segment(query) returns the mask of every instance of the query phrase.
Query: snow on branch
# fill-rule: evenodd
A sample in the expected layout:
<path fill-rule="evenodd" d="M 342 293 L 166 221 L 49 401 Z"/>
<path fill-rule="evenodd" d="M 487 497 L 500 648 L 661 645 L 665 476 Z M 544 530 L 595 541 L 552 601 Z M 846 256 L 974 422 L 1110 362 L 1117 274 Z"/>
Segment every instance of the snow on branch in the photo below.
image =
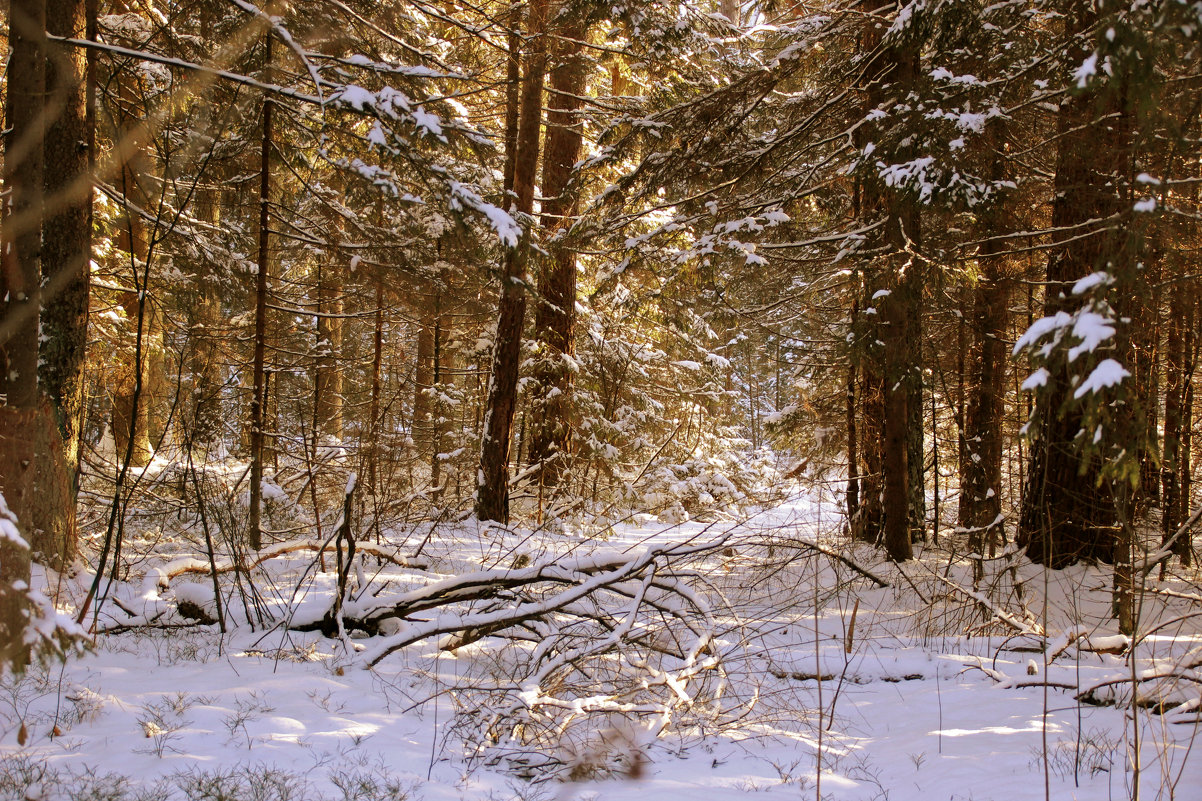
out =
<path fill-rule="evenodd" d="M 15 580 L 10 586 L 0 588 L 0 592 L 19 594 L 23 596 L 18 603 L 22 608 L 26 620 L 20 640 L 32 656 L 41 661 L 64 660 L 69 654 L 81 652 L 91 640 L 86 631 L 69 616 L 58 611 L 52 601 L 45 595 L 32 587 L 29 581 Z M 28 566 L 29 545 L 19 531 L 17 518 L 9 508 L 3 494 L 0 494 L 0 539 L 3 543 L 3 550 L 11 557 L 24 558 Z M 0 652 L 11 653 L 7 642 Z M 22 666 L 19 661 L 12 666 L 19 670 Z M 0 670 L 5 666 L 0 662 Z"/>
<path fill-rule="evenodd" d="M 358 665 L 371 668 L 392 653 L 430 637 L 452 634 L 463 636 L 475 632 L 493 632 L 538 620 L 546 620 L 558 613 L 573 614 L 575 603 L 605 591 L 618 592 L 633 578 L 658 569 L 667 571 L 670 560 L 722 548 L 725 538 L 704 545 L 674 545 L 630 551 L 604 551 L 584 556 L 549 559 L 521 569 L 494 569 L 460 575 L 403 593 L 386 604 L 363 609 L 357 617 L 348 607 L 346 614 L 366 627 L 388 617 L 400 620 L 399 629 L 358 656 Z M 706 619 L 709 614 L 699 596 L 684 593 L 668 571 L 666 577 L 653 583 L 663 594 L 676 595 L 681 605 L 661 603 L 662 609 L 684 619 L 696 615 Z M 446 612 L 424 620 L 409 619 L 416 614 L 462 602 L 503 599 L 506 603 L 481 611 Z M 300 623 L 295 628 L 309 628 L 312 624 Z M 691 623 L 685 623 L 686 630 L 693 631 Z"/>

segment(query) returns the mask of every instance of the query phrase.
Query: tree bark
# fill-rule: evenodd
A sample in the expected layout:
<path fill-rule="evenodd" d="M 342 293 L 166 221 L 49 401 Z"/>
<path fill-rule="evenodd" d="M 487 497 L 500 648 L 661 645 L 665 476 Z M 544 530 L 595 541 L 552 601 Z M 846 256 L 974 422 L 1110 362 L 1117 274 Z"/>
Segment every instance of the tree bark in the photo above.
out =
<path fill-rule="evenodd" d="M 529 280 L 527 270 L 531 245 L 528 225 L 516 246 L 506 251 L 491 373 L 482 434 L 481 455 L 477 476 L 475 510 L 478 519 L 508 522 L 508 468 L 512 423 L 515 409 L 520 350 Z M 529 7 L 527 34 L 530 41 L 522 87 L 518 131 L 514 156 L 513 184 L 517 213 L 527 215 L 532 213 L 535 179 L 539 156 L 543 82 L 546 58 L 545 32 L 548 9 L 548 0 L 533 0 Z"/>
<path fill-rule="evenodd" d="M 876 243 L 882 252 L 879 264 L 869 272 L 867 305 L 877 309 L 876 336 L 870 332 L 864 358 L 868 375 L 865 382 L 865 435 L 879 435 L 881 483 L 880 507 L 884 522 L 878 538 L 869 527 L 872 508 L 866 510 L 861 538 L 882 540 L 891 560 L 902 561 L 911 558 L 914 529 L 921 531 L 925 510 L 922 481 L 922 381 L 919 358 L 924 264 L 917 254 L 920 246 L 920 217 L 915 199 L 903 190 L 888 190 L 874 173 L 861 182 L 858 212 L 865 218 L 880 218 L 883 224 Z M 913 87 L 919 73 L 919 55 L 913 43 L 901 42 L 881 48 L 883 21 L 877 17 L 893 6 L 876 6 L 875 13 L 866 20 L 862 51 L 874 54 L 864 70 L 863 82 L 868 110 L 878 108 L 892 96 L 905 96 Z M 872 137 L 868 126 L 861 126 L 858 137 Z M 865 501 L 872 504 L 872 489 L 865 484 Z M 865 443 L 866 458 L 874 443 Z M 879 393 L 879 402 L 869 394 Z"/>
<path fill-rule="evenodd" d="M 9 7 L 9 57 L 5 105 L 4 168 L 5 197 L 0 225 L 0 294 L 4 317 L 0 321 L 0 393 L 5 399 L 0 411 L 0 488 L 27 541 L 52 541 L 57 532 L 38 533 L 38 520 L 62 517 L 64 498 L 58 497 L 58 487 L 43 484 L 39 472 L 47 464 L 50 453 L 61 454 L 61 448 L 52 448 L 39 433 L 45 429 L 39 382 L 39 331 L 42 296 L 41 254 L 45 125 L 45 86 L 47 43 L 44 35 L 46 9 L 44 0 L 12 0 Z M 28 614 L 25 589 L 30 581 L 30 551 L 18 544 L 0 536 L 0 665 L 25 666 L 30 653 L 22 637 Z M 43 501 L 48 497 L 56 514 L 46 515 Z"/>
<path fill-rule="evenodd" d="M 252 368 L 253 386 L 251 403 L 250 472 L 249 545 L 252 550 L 259 550 L 262 544 L 261 527 L 261 509 L 266 393 L 265 348 L 270 235 L 270 216 L 272 124 L 273 102 L 265 94 L 263 103 L 262 133 L 260 153 L 259 222 L 257 269 L 255 291 L 254 347 Z M 265 33 L 265 50 L 264 61 L 266 69 L 270 73 L 272 57 L 272 32 Z"/>
<path fill-rule="evenodd" d="M 960 465 L 961 487 L 959 514 L 960 529 L 968 531 L 969 549 L 978 554 L 994 556 L 999 541 L 1005 541 L 1001 508 L 1003 444 L 1002 429 L 1005 412 L 1006 369 L 1009 357 L 1005 343 L 1011 284 L 1004 272 L 1004 247 L 999 241 L 987 239 L 977 255 L 981 273 L 977 284 L 971 288 L 972 309 L 969 313 L 971 322 L 972 347 L 966 393 L 964 371 L 964 316 L 959 327 L 961 344 L 960 373 Z M 981 236 L 988 237 L 1007 230 L 1005 222 L 1008 211 L 1003 205 L 993 205 L 979 215 Z M 1006 178 L 1006 168 L 1001 155 L 1004 145 L 1002 133 L 994 122 L 988 134 L 989 146 L 995 153 L 990 178 L 998 183 Z M 974 580 L 983 579 L 983 563 L 978 559 L 974 564 Z"/>
<path fill-rule="evenodd" d="M 435 333 L 436 319 L 434 313 L 425 313 L 419 323 L 416 347 L 416 362 L 414 376 L 414 395 L 412 429 L 414 442 L 418 452 L 423 458 L 428 457 L 433 445 L 433 405 L 431 401 L 430 392 L 434 384 Z"/>
<path fill-rule="evenodd" d="M 10 53 L 7 79 L 4 181 L 6 194 L 2 223 L 2 264 L 4 316 L 0 349 L 3 357 L 0 372 L 0 389 L 8 406 L 33 410 L 38 402 L 39 315 L 41 302 L 41 227 L 43 212 L 43 169 L 45 62 L 47 43 L 44 36 L 46 7 L 44 0 L 11 0 L 9 16 Z M 12 510 L 21 519 L 21 510 Z"/>
<path fill-rule="evenodd" d="M 49 119 L 43 151 L 46 205 L 42 236 L 42 271 L 47 288 L 41 311 L 42 339 L 39 373 L 43 394 L 49 399 L 61 441 L 54 448 L 61 451 L 70 480 L 67 495 L 56 502 L 56 523 L 45 522 L 42 531 L 56 531 L 54 538 L 30 545 L 59 567 L 71 561 L 76 549 L 75 501 L 77 489 L 83 402 L 84 366 L 89 295 L 89 270 L 92 243 L 91 182 L 89 171 L 90 133 L 86 86 L 87 61 L 81 48 L 51 45 L 46 74 Z M 49 0 L 47 7 L 47 30 L 54 35 L 82 38 L 88 33 L 85 0 Z"/>
<path fill-rule="evenodd" d="M 341 441 L 343 434 L 343 375 L 340 355 L 342 350 L 343 324 L 341 317 L 328 315 L 341 315 L 343 311 L 342 286 L 331 265 L 317 265 L 317 303 L 319 314 L 316 319 L 316 351 L 314 377 L 315 405 L 315 418 L 319 433 Z"/>
<path fill-rule="evenodd" d="M 548 238 L 538 285 L 538 304 L 535 317 L 535 334 L 538 352 L 535 370 L 536 398 L 528 462 L 540 466 L 539 483 L 549 487 L 557 485 L 566 466 L 571 441 L 570 404 L 572 377 L 569 361 L 573 355 L 577 274 L 576 254 L 562 242 L 577 209 L 579 191 L 572 181 L 574 164 L 579 160 L 583 137 L 577 117 L 586 83 L 586 63 L 582 57 L 583 40 L 587 33 L 584 21 L 572 19 L 559 25 L 560 39 L 554 53 L 555 65 L 550 74 L 551 93 L 548 101 L 547 128 L 541 189 L 543 196 L 541 225 Z"/>
<path fill-rule="evenodd" d="M 969 394 L 965 419 L 959 514 L 960 527 L 968 532 L 969 549 L 976 553 L 993 555 L 1004 533 L 1001 511 L 1002 444 L 1002 425 L 1005 409 L 1006 367 L 1009 355 L 1004 341 L 1010 288 L 1001 271 L 1000 256 L 993 252 L 1001 248 L 990 247 L 979 256 L 983 273 L 975 289 L 971 320 L 973 347 L 968 384 Z"/>
<path fill-rule="evenodd" d="M 1162 508 L 1162 529 L 1164 542 L 1172 537 L 1186 518 L 1188 500 L 1181 491 L 1179 477 L 1182 471 L 1182 442 L 1184 429 L 1189 423 L 1184 413 L 1186 384 L 1188 380 L 1186 342 L 1187 325 L 1192 323 L 1194 299 L 1191 289 L 1182 283 L 1172 286 L 1166 343 L 1165 384 L 1164 395 L 1165 401 L 1161 464 Z M 1190 553 L 1188 538 L 1183 538 L 1174 550 L 1184 563 L 1188 565 Z"/>
<path fill-rule="evenodd" d="M 1083 459 L 1075 439 L 1083 421 L 1080 409 L 1069 404 L 1072 391 L 1067 363 L 1049 378 L 1050 389 L 1036 402 L 1035 429 L 1019 520 L 1018 541 L 1032 561 L 1058 569 L 1082 560 L 1114 561 L 1116 514 L 1112 493 L 1101 481 L 1101 461 L 1097 458 Z M 1063 99 L 1058 116 L 1058 148 L 1051 222 L 1054 231 L 1066 231 L 1098 219 L 1106 219 L 1122 210 L 1117 184 L 1129 167 L 1130 145 L 1121 94 L 1108 88 L 1102 96 L 1096 88 Z M 1047 259 L 1044 316 L 1076 311 L 1081 301 L 1071 293 L 1073 283 L 1095 270 L 1106 269 L 1115 253 L 1117 235 L 1103 229 L 1085 237 L 1075 230 L 1070 234 L 1055 234 L 1060 243 Z M 1097 13 L 1078 0 L 1067 17 L 1074 42 L 1097 21 Z M 1078 43 L 1068 60 L 1089 55 Z"/>

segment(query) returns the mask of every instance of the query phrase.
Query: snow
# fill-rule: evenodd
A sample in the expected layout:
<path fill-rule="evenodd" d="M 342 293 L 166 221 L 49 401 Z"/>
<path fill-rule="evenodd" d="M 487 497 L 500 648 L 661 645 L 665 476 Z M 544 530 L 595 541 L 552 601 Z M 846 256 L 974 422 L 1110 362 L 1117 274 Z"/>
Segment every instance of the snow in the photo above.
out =
<path fill-rule="evenodd" d="M 1105 341 L 1115 335 L 1114 321 L 1112 317 L 1090 310 L 1084 310 L 1078 314 L 1072 329 L 1073 334 L 1081 343 L 1069 349 L 1068 354 L 1068 360 L 1073 363 L 1082 353 L 1092 353 Z"/>
<path fill-rule="evenodd" d="M 380 622 L 380 636 L 360 641 L 249 625 L 224 574 L 231 631 L 223 636 L 212 626 L 183 628 L 163 600 L 161 624 L 102 636 L 92 654 L 22 679 L 6 677 L 0 715 L 0 777 L 15 776 L 22 759 L 44 768 L 35 790 L 19 784 L 8 798 L 66 798 L 52 775 L 73 773 L 76 794 L 110 773 L 146 788 L 160 782 L 180 799 L 203 776 L 296 777 L 308 798 L 376 798 L 346 794 L 347 780 L 393 784 L 415 799 L 474 801 L 537 798 L 644 801 L 830 798 L 839 801 L 1042 797 L 1045 770 L 1052 798 L 1131 798 L 1131 758 L 1138 747 L 1143 794 L 1151 798 L 1170 781 L 1185 789 L 1202 782 L 1202 759 L 1192 747 L 1197 734 L 1199 621 L 1187 600 L 1149 593 L 1141 639 L 1120 636 L 1109 616 L 1109 568 L 1080 566 L 1050 573 L 1010 556 L 984 563 L 987 579 L 974 588 L 968 562 L 920 545 L 918 558 L 899 569 L 868 545 L 848 543 L 841 533 L 840 498 L 819 487 L 741 518 L 657 524 L 648 517 L 608 526 L 603 541 L 580 519 L 563 532 L 442 525 L 427 545 L 430 569 L 382 565 L 369 592 L 347 598 L 359 610 L 463 590 L 482 580 L 550 578 L 569 594 L 623 573 L 605 636 L 554 641 L 555 625 L 537 623 L 522 649 L 493 636 L 449 650 L 441 632 L 449 625 L 485 625 L 506 607 L 504 593 L 473 607 L 444 607 Z M 255 574 L 258 587 L 289 587 L 305 570 L 313 573 L 293 619 L 325 609 L 338 590 L 335 574 L 281 548 Z M 536 709 L 584 724 L 535 746 L 517 738 L 489 747 L 481 737 L 507 708 L 526 714 L 527 737 L 544 735 Z M 684 643 L 682 660 L 665 669 L 622 649 L 587 664 L 590 653 L 631 636 Z M 1141 694 L 1160 690 L 1179 707 L 1164 715 L 1129 703 L 1132 673 L 1142 677 Z M 169 580 L 170 597 L 212 604 L 210 576 Z M 577 664 L 594 681 L 564 695 L 543 679 L 558 665 Z M 614 697 L 601 689 L 602 670 L 633 677 L 656 696 Z M 79 601 L 91 577 L 86 570 L 73 578 L 35 574 L 35 583 L 62 586 L 65 609 Z M 666 631 L 637 609 L 649 600 L 669 615 L 691 604 L 699 613 Z M 537 783 L 546 760 L 578 768 L 558 780 Z M 543 671 L 516 674 L 519 652 L 545 659 Z M 288 608 L 287 594 L 270 591 L 261 600 L 276 615 Z M 136 575 L 116 589 L 120 598 L 136 597 L 147 577 Z M 432 532 L 428 526 L 389 535 L 412 543 Z M 670 554 L 693 554 L 688 570 L 672 572 Z M 879 587 L 830 553 L 886 579 Z M 361 669 L 400 638 L 412 643 Z M 101 623 L 125 616 L 110 603 Z M 18 744 L 17 707 L 29 736 Z M 531 555 L 523 568 L 512 561 L 515 553 Z"/>
<path fill-rule="evenodd" d="M 1113 359 L 1105 359 L 1094 367 L 1090 374 L 1077 388 L 1074 392 L 1074 398 L 1079 399 L 1088 394 L 1095 394 L 1100 391 L 1118 385 L 1125 378 L 1131 375 L 1120 363 Z"/>
<path fill-rule="evenodd" d="M 1032 372 L 1022 383 L 1020 387 L 1021 391 L 1030 391 L 1047 385 L 1050 375 L 1046 369 L 1041 367 Z"/>
<path fill-rule="evenodd" d="M 1108 285 L 1113 283 L 1113 279 L 1111 275 L 1104 271 L 1097 271 L 1077 281 L 1072 288 L 1072 294 L 1077 295 L 1083 294 L 1098 286 Z"/>
<path fill-rule="evenodd" d="M 1080 67 L 1075 71 L 1073 77 L 1078 88 L 1082 89 L 1086 88 L 1090 81 L 1097 73 L 1098 54 L 1094 53 L 1087 57 Z"/>
<path fill-rule="evenodd" d="M 376 98 L 374 93 L 358 85 L 348 84 L 335 93 L 333 97 L 334 101 L 346 104 L 358 111 L 375 108 Z"/>

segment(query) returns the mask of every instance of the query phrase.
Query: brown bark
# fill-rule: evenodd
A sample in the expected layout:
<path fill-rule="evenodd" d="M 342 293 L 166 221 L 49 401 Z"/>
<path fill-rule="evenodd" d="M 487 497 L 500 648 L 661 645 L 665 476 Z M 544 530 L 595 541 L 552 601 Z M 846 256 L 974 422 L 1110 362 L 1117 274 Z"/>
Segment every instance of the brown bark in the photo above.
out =
<path fill-rule="evenodd" d="M 867 325 L 868 346 L 860 358 L 861 379 L 859 396 L 862 412 L 859 428 L 861 436 L 861 451 L 864 469 L 860 477 L 860 508 L 852 524 L 854 539 L 879 545 L 883 534 L 884 511 L 882 506 L 884 473 L 883 460 L 883 437 L 885 416 L 885 379 L 879 346 L 875 343 L 879 327 L 878 320 L 874 317 Z M 866 290 L 865 308 L 875 308 Z"/>
<path fill-rule="evenodd" d="M 380 441 L 380 425 L 384 331 L 383 279 L 377 274 L 374 281 L 375 308 L 373 332 L 373 350 L 368 427 L 368 472 L 369 486 L 372 502 L 378 504 L 380 493 L 379 479 Z M 373 517 L 373 521 L 377 542 L 379 541 L 378 507 Z"/>
<path fill-rule="evenodd" d="M 52 249 L 48 277 L 57 279 L 43 291 L 44 161 L 47 147 L 54 162 L 49 175 L 53 192 L 73 169 L 86 174 L 86 150 L 81 170 L 74 161 L 58 158 L 66 133 L 50 115 L 64 110 L 48 102 L 45 94 L 48 46 L 45 36 L 46 6 L 42 0 L 15 0 L 9 5 L 9 59 L 7 81 L 4 187 L 6 195 L 0 234 L 0 297 L 4 305 L 0 325 L 0 390 L 5 404 L 0 411 L 0 487 L 28 545 L 58 567 L 72 555 L 75 540 L 74 495 L 66 467 L 67 453 L 56 419 L 62 386 L 58 378 L 78 374 L 82 357 L 82 331 L 62 330 L 62 307 L 55 305 L 41 333 L 42 303 L 54 300 L 64 276 L 57 249 Z M 24 592 L 13 581 L 28 583 L 30 551 L 6 540 L 0 547 L 0 663 L 25 664 L 29 651 L 20 638 L 26 615 Z M 38 359 L 45 348 L 51 382 L 42 384 Z M 65 70 L 59 64 L 54 85 L 63 86 Z M 86 114 L 79 115 L 86 145 Z M 42 346 L 40 333 L 54 338 Z M 54 96 L 66 98 L 68 86 Z"/>
<path fill-rule="evenodd" d="M 253 385 L 251 404 L 250 469 L 249 547 L 254 550 L 261 549 L 261 505 L 266 395 L 265 350 L 268 279 L 270 260 L 270 218 L 272 123 L 273 102 L 265 95 L 263 103 L 260 160 L 258 255 L 254 302 L 255 306 L 254 342 L 252 369 Z M 264 64 L 270 72 L 272 56 L 272 35 L 269 30 L 265 36 Z"/>
<path fill-rule="evenodd" d="M 530 233 L 527 227 L 516 247 L 509 249 L 505 257 L 492 367 L 484 420 L 475 507 L 477 519 L 508 522 L 508 468 L 512 422 L 515 409 L 520 350 L 528 284 L 527 266 L 530 252 Z M 532 212 L 535 179 L 539 157 L 543 83 L 546 58 L 546 25 L 549 0 L 532 0 L 527 25 L 529 49 L 525 59 L 526 68 L 523 80 L 513 174 L 513 185 L 518 213 L 528 215 Z"/>
<path fill-rule="evenodd" d="M 1080 408 L 1069 405 L 1071 389 L 1069 366 L 1064 364 L 1049 377 L 1050 388 L 1036 405 L 1036 423 L 1019 522 L 1018 541 L 1033 561 L 1058 569 L 1084 559 L 1111 562 L 1114 558 L 1116 515 L 1112 493 L 1101 482 L 1101 462 L 1095 457 L 1084 461 L 1075 440 L 1082 421 Z M 1064 231 L 1096 219 L 1105 219 L 1121 210 L 1122 200 L 1116 188 L 1129 166 L 1130 140 L 1121 93 L 1108 87 L 1102 97 L 1096 89 L 1065 98 L 1060 107 L 1058 121 L 1058 148 L 1051 222 L 1054 231 Z M 1118 235 L 1103 229 L 1086 236 L 1075 230 L 1070 234 L 1058 233 L 1059 247 L 1050 254 L 1046 269 L 1044 316 L 1076 311 L 1082 301 L 1070 293 L 1074 282 L 1120 257 Z M 1079 0 L 1068 16 L 1074 35 L 1095 23 L 1098 15 Z M 1069 59 L 1088 55 L 1078 45 Z"/>
<path fill-rule="evenodd" d="M 442 404 L 434 404 L 431 425 L 431 474 L 432 498 L 437 502 L 442 498 L 442 457 L 443 447 L 442 436 L 444 428 L 442 420 Z M 448 334 L 441 311 L 441 292 L 435 297 L 435 306 L 433 346 L 433 384 L 441 394 L 441 385 L 447 378 L 444 367 L 446 357 Z"/>
<path fill-rule="evenodd" d="M 35 474 L 35 444 L 31 436 L 38 413 L 36 409 L 0 406 L 0 493 L 14 513 L 20 508 L 27 516 L 35 503 L 37 482 Z M 30 551 L 22 544 L 0 535 L 0 671 L 11 665 L 21 669 L 29 662 L 29 650 L 22 637 L 28 618 L 28 601 L 24 589 L 30 581 Z M 18 513 L 15 522 L 26 541 L 24 521 Z"/>
<path fill-rule="evenodd" d="M 315 419 L 318 433 L 340 440 L 343 435 L 343 374 L 340 355 L 342 350 L 343 322 L 340 316 L 343 311 L 342 286 L 332 266 L 319 264 L 317 279 L 317 299 L 318 313 L 316 327 L 317 338 L 314 377 L 315 395 Z"/>
<path fill-rule="evenodd" d="M 1166 342 L 1164 427 L 1163 432 L 1161 466 L 1162 506 L 1162 524 L 1163 538 L 1166 542 L 1183 523 L 1188 512 L 1188 500 L 1181 491 L 1179 477 L 1182 471 L 1183 452 L 1182 443 L 1184 428 L 1190 423 L 1184 413 L 1187 374 L 1186 327 L 1191 324 L 1195 302 L 1192 292 L 1185 286 L 1179 284 L 1172 287 Z M 1184 563 L 1188 564 L 1190 552 L 1188 539 L 1184 538 L 1175 550 Z"/>
<path fill-rule="evenodd" d="M 860 503 L 859 496 L 860 489 L 857 420 L 857 394 L 856 387 L 857 369 L 852 361 L 847 367 L 845 390 L 845 409 L 846 415 L 848 459 L 848 479 L 846 491 L 846 513 L 849 521 L 853 521 L 858 512 Z M 858 301 L 853 306 L 852 317 L 854 321 L 858 311 Z"/>
<path fill-rule="evenodd" d="M 874 531 L 874 489 L 866 480 L 864 498 L 867 506 L 862 516 L 860 538 L 882 541 L 891 559 L 901 561 L 911 558 L 913 531 L 921 531 L 925 509 L 922 481 L 922 383 L 919 360 L 920 318 L 924 267 L 917 253 L 920 246 L 920 219 L 915 200 L 902 190 L 888 190 L 877 175 L 870 175 L 861 182 L 858 213 L 865 218 L 881 217 L 883 223 L 877 244 L 883 252 L 878 265 L 868 273 L 868 305 L 877 309 L 875 332 L 868 335 L 869 345 L 865 354 L 865 435 L 880 442 L 865 441 L 866 463 L 873 447 L 880 447 L 880 514 L 883 525 Z M 863 83 L 867 109 L 877 108 L 891 97 L 908 93 L 918 77 L 919 55 L 914 45 L 903 42 L 880 48 L 883 26 L 871 16 L 866 22 L 862 52 L 875 52 L 864 72 Z M 874 136 L 868 125 L 856 133 L 861 138 Z M 893 6 L 877 6 L 876 13 L 881 14 Z M 869 463 L 869 475 L 876 472 Z"/>
<path fill-rule="evenodd" d="M 422 315 L 418 331 L 416 347 L 416 363 L 414 377 L 415 388 L 414 393 L 412 430 L 414 441 L 420 455 L 427 456 L 433 446 L 433 406 L 430 395 L 430 391 L 434 384 L 435 333 L 436 319 L 432 312 Z"/>
<path fill-rule="evenodd" d="M 1011 282 L 1005 273 L 1004 248 L 1000 242 L 988 239 L 977 254 L 980 274 L 977 284 L 969 288 L 972 347 L 969 369 L 971 373 L 966 379 L 964 360 L 965 319 L 961 316 L 960 333 L 960 465 L 961 489 L 959 509 L 959 528 L 967 531 L 970 550 L 978 554 L 993 556 L 999 542 L 1005 539 L 1001 508 L 1003 443 L 1002 428 L 1005 411 L 1006 370 L 1010 355 L 1004 341 L 1007 329 Z M 1006 230 L 1007 208 L 996 204 L 979 215 L 981 235 L 988 237 Z M 999 182 L 1006 178 L 1005 164 L 1000 155 L 994 155 L 990 179 Z M 989 148 L 1000 154 L 1003 148 L 1002 133 L 995 123 L 989 132 Z M 974 580 L 983 578 L 983 562 L 974 561 Z"/>
<path fill-rule="evenodd" d="M 573 356 L 577 273 L 576 254 L 562 242 L 578 207 L 578 186 L 572 182 L 574 164 L 579 160 L 583 137 L 577 117 L 587 77 L 582 51 L 586 28 L 583 21 L 573 20 L 560 25 L 560 38 L 554 52 L 555 65 L 550 74 L 550 93 L 541 189 L 543 196 L 541 225 L 548 239 L 538 284 L 538 304 L 535 317 L 535 334 L 539 357 L 535 365 L 536 396 L 528 463 L 541 466 L 539 481 L 544 486 L 557 486 L 565 467 L 571 441 L 570 400 L 572 372 L 567 361 Z"/>
<path fill-rule="evenodd" d="M 964 457 L 961 462 L 960 527 L 968 532 L 969 548 L 976 553 L 993 555 L 1004 534 L 1001 511 L 1002 445 L 1006 371 L 1009 355 L 1004 340 L 1006 330 L 1010 285 L 1001 273 L 1000 257 L 994 253 L 981 253 L 982 274 L 979 284 L 975 287 L 971 323 L 973 343 L 964 431 Z"/>
<path fill-rule="evenodd" d="M 59 566 L 73 559 L 76 544 L 75 503 L 83 407 L 84 364 L 89 293 L 89 268 L 92 241 L 91 186 L 89 171 L 90 131 L 86 92 L 86 58 L 82 49 L 53 45 L 47 64 L 47 109 L 50 115 L 43 151 L 46 215 L 43 221 L 42 271 L 47 287 L 41 311 L 42 338 L 39 377 L 44 395 L 49 399 L 61 441 L 52 446 L 63 455 L 70 480 L 67 494 L 58 500 L 54 529 L 62 533 L 51 542 L 31 542 L 34 552 L 40 552 Z M 52 35 L 84 38 L 87 27 L 86 3 L 81 0 L 48 0 L 46 25 Z"/>
<path fill-rule="evenodd" d="M 150 251 L 145 222 L 136 208 L 147 208 L 149 193 L 142 184 L 148 170 L 140 139 L 140 121 L 126 112 L 118 121 L 120 139 L 129 152 L 121 168 L 119 189 L 126 206 L 118 228 L 117 249 L 128 264 L 130 289 L 123 292 L 120 300 L 126 319 L 135 326 L 133 348 L 119 355 L 111 396 L 113 421 L 112 426 L 117 455 L 120 460 L 128 459 L 131 466 L 140 467 L 147 465 L 153 453 L 150 441 L 150 390 L 153 378 L 152 359 L 158 334 L 153 307 L 148 301 L 147 285 Z M 118 85 L 123 110 L 132 111 L 136 106 L 138 99 L 126 76 Z"/>
<path fill-rule="evenodd" d="M 0 301 L 4 302 L 4 317 L 0 335 L 0 390 L 7 405 L 25 409 L 35 408 L 38 401 L 39 314 L 41 301 L 41 223 L 43 211 L 43 169 L 45 58 L 45 0 L 12 0 L 8 19 L 10 51 L 7 80 L 4 185 L 6 194 L 1 223 L 2 255 L 0 265 L 3 283 Z M 13 509 L 20 519 L 22 511 Z"/>
<path fill-rule="evenodd" d="M 17 518 L 18 530 L 34 553 L 0 536 L 0 666 L 10 659 L 23 660 L 28 650 L 11 638 L 12 633 L 23 628 L 25 620 L 23 592 L 12 592 L 12 581 L 23 581 L 27 587 L 30 579 L 30 557 L 38 553 L 36 544 L 63 546 L 52 539 L 63 534 L 61 530 L 52 531 L 46 528 L 61 519 L 63 498 L 69 495 L 72 477 L 68 472 L 54 411 L 46 399 L 33 409 L 0 405 L 0 492 Z M 44 556 L 53 557 L 54 553 L 46 552 Z"/>

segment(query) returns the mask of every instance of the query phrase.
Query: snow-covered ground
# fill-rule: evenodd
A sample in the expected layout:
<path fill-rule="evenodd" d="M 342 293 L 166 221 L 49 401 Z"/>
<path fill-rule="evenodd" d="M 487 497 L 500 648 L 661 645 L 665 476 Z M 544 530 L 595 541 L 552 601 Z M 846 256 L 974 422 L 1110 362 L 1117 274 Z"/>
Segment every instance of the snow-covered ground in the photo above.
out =
<path fill-rule="evenodd" d="M 968 563 L 933 547 L 898 571 L 870 549 L 845 544 L 831 500 L 807 496 L 746 520 L 666 525 L 647 520 L 616 524 L 600 539 L 595 531 L 511 532 L 449 526 L 432 531 L 420 570 L 365 559 L 358 613 L 376 599 L 398 598 L 452 576 L 549 564 L 565 553 L 579 566 L 591 554 L 638 553 L 675 543 L 723 542 L 680 572 L 708 605 L 714 645 L 699 652 L 722 655 L 722 665 L 697 674 L 663 667 L 668 694 L 597 707 L 586 716 L 568 670 L 556 686 L 504 671 L 517 665 L 501 637 L 487 636 L 448 652 L 434 636 L 388 654 L 371 668 L 362 659 L 381 637 L 353 639 L 248 624 L 231 574 L 222 577 L 230 634 L 183 619 L 175 608 L 180 599 L 215 612 L 209 575 L 179 574 L 162 589 L 154 573 L 179 557 L 148 555 L 101 613 L 99 623 L 117 629 L 100 637 L 91 655 L 19 677 L 5 676 L 0 689 L 0 798 L 393 799 L 605 799 L 615 801 L 746 798 L 919 799 L 1130 799 L 1137 776 L 1143 798 L 1195 799 L 1202 791 L 1202 756 L 1198 756 L 1202 599 L 1148 594 L 1133 656 L 1108 617 L 1110 570 L 1084 567 L 1048 574 L 1030 565 L 993 561 L 974 599 Z M 296 552 L 265 562 L 255 580 L 261 609 L 278 618 L 315 619 L 330 605 L 336 583 L 334 557 L 312 567 L 312 553 Z M 534 715 L 507 728 L 489 717 L 491 704 L 534 698 L 568 700 L 538 727 Z M 599 666 L 626 664 L 610 653 L 579 665 L 579 679 L 596 702 Z M 389 635 L 467 611 L 444 607 L 390 627 Z M 684 638 L 683 620 L 664 614 L 670 630 L 653 633 L 651 619 L 638 619 L 649 637 Z M 61 583 L 63 600 L 82 598 L 89 574 Z M 1179 578 L 1151 587 L 1196 596 L 1194 586 Z M 1145 705 L 1130 704 L 1133 675 Z M 649 710 L 655 697 L 668 697 L 662 714 Z M 1153 699 L 1176 705 L 1170 711 L 1147 708 Z M 838 551 L 843 560 L 811 548 L 813 542 Z M 890 585 L 877 587 L 857 566 Z M 557 740 L 554 724 L 571 720 Z M 505 731 L 497 746 L 485 735 Z"/>

